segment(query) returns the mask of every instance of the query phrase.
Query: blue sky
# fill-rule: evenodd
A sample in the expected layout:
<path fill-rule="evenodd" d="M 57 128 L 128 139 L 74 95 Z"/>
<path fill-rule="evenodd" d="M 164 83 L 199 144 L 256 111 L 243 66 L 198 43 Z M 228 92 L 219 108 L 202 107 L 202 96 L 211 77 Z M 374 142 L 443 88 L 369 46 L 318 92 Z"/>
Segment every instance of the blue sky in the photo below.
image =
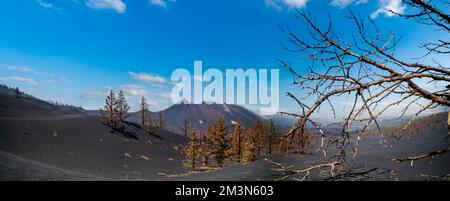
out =
<path fill-rule="evenodd" d="M 399 12 L 409 9 L 395 0 L 208 0 L 20 0 L 10 1 L 2 0 L 0 4 L 0 83 L 17 86 L 29 93 L 41 98 L 93 109 L 99 108 L 104 103 L 104 95 L 108 89 L 122 89 L 127 93 L 133 110 L 137 110 L 137 104 L 139 96 L 146 96 L 152 105 L 152 110 L 160 110 L 172 105 L 168 95 L 173 85 L 170 81 L 171 72 L 177 68 L 192 69 L 194 60 L 203 60 L 203 68 L 278 68 L 275 58 L 282 58 L 300 67 L 307 62 L 299 59 L 298 55 L 285 52 L 280 44 L 286 41 L 286 36 L 280 31 L 279 26 L 289 26 L 300 33 L 304 30 L 301 23 L 295 18 L 295 9 L 304 9 L 309 12 L 320 22 L 325 22 L 324 13 L 326 8 L 331 12 L 338 32 L 344 33 L 352 29 L 345 17 L 349 8 L 368 17 L 372 17 L 383 29 L 393 31 L 403 36 L 399 48 L 404 55 L 413 55 L 417 48 L 410 44 L 440 36 L 438 32 L 424 30 L 422 25 L 393 16 L 385 12 L 386 8 L 395 9 Z M 291 76 L 281 69 L 280 86 L 281 109 L 285 111 L 294 111 L 298 108 L 283 95 L 288 91 L 297 91 L 291 85 Z"/>

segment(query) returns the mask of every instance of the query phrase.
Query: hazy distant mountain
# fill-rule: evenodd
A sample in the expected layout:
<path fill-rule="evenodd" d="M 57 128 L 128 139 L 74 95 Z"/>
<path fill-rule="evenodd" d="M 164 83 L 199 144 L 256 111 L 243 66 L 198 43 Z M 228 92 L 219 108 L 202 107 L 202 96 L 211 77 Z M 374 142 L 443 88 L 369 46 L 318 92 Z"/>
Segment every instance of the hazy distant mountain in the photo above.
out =
<path fill-rule="evenodd" d="M 274 123 L 276 126 L 278 131 L 283 133 L 289 129 L 294 126 L 294 125 L 298 120 L 298 118 L 288 115 L 278 113 L 278 114 L 262 116 L 266 119 L 269 120 L 271 119 Z"/>
<path fill-rule="evenodd" d="M 180 127 L 185 120 L 187 120 L 190 126 L 199 130 L 206 130 L 211 123 L 223 116 L 230 131 L 234 128 L 234 124 L 240 119 L 245 127 L 248 128 L 257 120 L 264 120 L 263 118 L 251 111 L 239 105 L 207 103 L 197 104 L 188 104 L 183 102 L 183 103 L 176 104 L 162 111 L 163 116 L 167 123 L 167 130 L 175 132 L 179 132 Z M 136 122 L 140 122 L 139 112 L 130 113 L 129 121 Z M 153 118 L 157 118 L 157 113 L 151 112 Z"/>

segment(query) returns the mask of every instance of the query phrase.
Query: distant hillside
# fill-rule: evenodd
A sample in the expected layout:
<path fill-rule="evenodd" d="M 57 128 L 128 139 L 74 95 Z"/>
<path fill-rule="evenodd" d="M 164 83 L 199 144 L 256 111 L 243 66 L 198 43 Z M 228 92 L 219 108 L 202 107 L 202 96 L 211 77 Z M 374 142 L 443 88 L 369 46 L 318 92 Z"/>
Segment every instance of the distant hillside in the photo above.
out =
<path fill-rule="evenodd" d="M 427 133 L 430 131 L 447 128 L 447 124 L 448 112 L 440 112 L 433 114 L 427 116 L 419 117 L 411 122 L 405 129 L 405 127 L 409 121 L 404 120 L 395 124 L 388 124 L 394 126 L 386 126 L 383 124 L 381 124 L 383 133 L 388 135 L 392 135 L 397 134 L 404 128 L 403 134 L 411 134 L 411 135 L 423 133 Z M 372 129 L 366 132 L 370 135 L 378 133 L 377 129 Z"/>
<path fill-rule="evenodd" d="M 241 120 L 245 128 L 249 128 L 252 124 L 258 120 L 264 120 L 263 118 L 242 106 L 237 105 L 208 103 L 194 104 L 181 103 L 173 105 L 165 110 L 161 111 L 163 116 L 167 122 L 167 129 L 174 132 L 178 132 L 185 119 L 190 126 L 199 130 L 206 130 L 211 123 L 223 116 L 230 131 L 234 128 L 234 123 Z M 140 122 L 139 112 L 130 113 L 129 121 L 136 122 Z M 157 113 L 151 113 L 153 118 L 157 118 Z"/>
<path fill-rule="evenodd" d="M 282 133 L 286 132 L 295 125 L 295 124 L 298 120 L 298 118 L 288 115 L 278 113 L 273 115 L 269 115 L 263 116 L 263 117 L 268 120 L 272 120 L 276 126 L 278 131 L 278 132 Z"/>
<path fill-rule="evenodd" d="M 15 92 L 16 89 L 9 87 L 5 85 L 0 85 L 0 116 L 7 117 L 39 116 L 69 115 L 70 114 L 83 114 L 83 108 L 73 106 L 60 104 L 42 100 L 28 94 L 19 91 L 19 93 Z"/>

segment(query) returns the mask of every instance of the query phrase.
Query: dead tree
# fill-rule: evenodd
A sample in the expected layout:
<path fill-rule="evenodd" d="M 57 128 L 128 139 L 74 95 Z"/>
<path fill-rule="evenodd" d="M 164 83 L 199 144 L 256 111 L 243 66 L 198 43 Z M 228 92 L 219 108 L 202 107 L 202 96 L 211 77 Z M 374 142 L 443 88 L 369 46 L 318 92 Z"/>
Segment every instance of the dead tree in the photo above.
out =
<path fill-rule="evenodd" d="M 349 34 L 338 34 L 334 29 L 330 14 L 328 14 L 328 23 L 324 26 L 314 21 L 310 14 L 297 10 L 297 17 L 304 22 L 308 30 L 307 34 L 297 34 L 289 28 L 282 28 L 289 40 L 289 45 L 284 46 L 287 51 L 301 54 L 305 60 L 311 61 L 305 72 L 283 60 L 278 60 L 281 66 L 288 70 L 293 76 L 293 84 L 298 85 L 305 96 L 295 96 L 292 92 L 286 95 L 291 98 L 300 106 L 300 113 L 285 113 L 299 118 L 299 123 L 284 135 L 282 139 L 291 139 L 300 130 L 305 133 L 307 123 L 315 127 L 322 139 L 320 149 L 326 155 L 326 149 L 332 145 L 336 145 L 338 159 L 345 160 L 345 150 L 351 149 L 354 157 L 358 152 L 358 146 L 364 132 L 371 127 L 376 127 L 380 132 L 379 118 L 390 111 L 399 110 L 399 118 L 403 117 L 407 111 L 415 111 L 412 119 L 404 126 L 407 127 L 418 115 L 430 110 L 448 108 L 450 104 L 450 68 L 441 64 L 439 60 L 450 56 L 450 28 L 449 11 L 441 9 L 448 9 L 449 1 L 440 1 L 436 5 L 434 1 L 410 0 L 404 0 L 411 13 L 397 14 L 401 17 L 415 20 L 441 32 L 447 36 L 435 42 L 430 42 L 418 45 L 423 51 L 423 57 L 413 59 L 396 56 L 396 46 L 399 40 L 392 31 L 385 33 L 370 19 L 366 19 L 350 11 L 350 20 L 354 25 L 356 32 Z M 341 127 L 342 135 L 336 140 L 326 143 L 324 139 L 325 135 L 320 123 L 313 120 L 321 108 L 329 109 L 337 120 L 335 107 L 343 108 L 342 99 L 347 104 L 343 119 L 334 123 Z M 395 137 L 399 140 L 404 133 L 400 130 Z M 433 55 L 432 63 L 422 58 Z M 306 99 L 316 101 L 308 105 Z M 350 141 L 352 136 L 357 139 L 354 143 Z M 383 132 L 378 133 L 383 138 Z M 355 122 L 361 125 L 356 127 Z M 438 151 L 434 153 L 446 153 Z"/>
<path fill-rule="evenodd" d="M 163 116 L 162 112 L 158 112 L 158 117 L 156 123 L 157 127 L 163 129 L 164 129 L 166 125 L 166 121 Z"/>
<path fill-rule="evenodd" d="M 140 113 L 141 119 L 141 124 L 142 128 L 144 128 L 146 124 L 147 119 L 148 121 L 149 104 L 148 105 L 147 101 L 145 97 L 142 97 L 141 100 L 140 106 L 141 112 L 140 110 L 141 115 Z"/>
<path fill-rule="evenodd" d="M 183 122 L 183 123 L 180 128 L 180 130 L 181 134 L 182 134 L 186 137 L 187 137 L 190 127 L 189 128 L 188 122 L 185 118 Z"/>

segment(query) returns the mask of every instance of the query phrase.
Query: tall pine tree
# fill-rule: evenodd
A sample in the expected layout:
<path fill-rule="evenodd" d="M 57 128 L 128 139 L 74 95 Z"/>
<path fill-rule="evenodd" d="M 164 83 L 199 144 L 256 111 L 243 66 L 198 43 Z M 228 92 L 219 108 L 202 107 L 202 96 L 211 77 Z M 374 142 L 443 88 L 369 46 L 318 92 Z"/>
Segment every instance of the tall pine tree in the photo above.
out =
<path fill-rule="evenodd" d="M 211 154 L 214 159 L 215 159 L 216 163 L 219 167 L 223 167 L 223 162 L 225 159 L 225 152 L 227 148 L 226 138 L 225 138 L 227 134 L 227 129 L 225 125 L 225 121 L 223 117 L 221 117 L 213 124 L 211 129 L 210 129 L 212 140 L 212 145 Z"/>
<path fill-rule="evenodd" d="M 117 99 L 117 114 L 120 121 L 124 121 L 128 116 L 128 112 L 130 108 L 127 102 L 124 94 L 122 90 L 120 90 Z"/>
<path fill-rule="evenodd" d="M 197 140 L 197 136 L 196 138 L 197 132 L 194 130 L 196 129 L 190 129 L 189 136 L 189 142 L 187 146 L 186 146 L 184 150 L 186 158 L 184 162 L 184 164 L 185 168 L 191 170 L 195 170 L 197 162 L 197 151 L 198 147 Z"/>
<path fill-rule="evenodd" d="M 239 163 L 242 157 L 242 145 L 243 137 L 242 135 L 244 131 L 244 129 L 241 121 L 238 121 L 235 126 L 235 128 L 231 134 L 230 136 L 229 143 L 230 145 L 228 150 L 228 154 L 231 158 L 237 160 Z"/>
<path fill-rule="evenodd" d="M 208 137 L 206 133 L 205 132 L 201 132 L 200 134 L 199 151 L 199 156 L 201 164 L 204 167 L 208 167 L 209 165 L 209 148 L 210 142 Z"/>
<path fill-rule="evenodd" d="M 248 162 L 253 161 L 256 159 L 257 155 L 257 134 L 255 130 L 251 128 L 249 129 L 248 129 L 245 135 L 243 143 L 243 160 Z"/>
<path fill-rule="evenodd" d="M 140 108 L 141 110 L 140 109 L 141 125 L 143 129 L 146 125 L 146 121 L 148 120 L 149 104 L 147 102 L 146 98 L 144 97 L 141 98 Z"/>
<path fill-rule="evenodd" d="M 115 95 L 113 91 L 111 89 L 110 91 L 106 98 L 105 102 L 105 106 L 102 108 L 100 108 L 100 115 L 101 121 L 110 127 L 113 128 L 117 126 L 119 120 L 117 116 L 118 107 L 118 103 Z"/>
<path fill-rule="evenodd" d="M 266 153 L 267 155 L 271 155 L 272 154 L 274 137 L 275 137 L 275 131 L 276 129 L 274 123 L 272 119 L 270 119 L 268 127 L 267 136 L 267 146 Z"/>

